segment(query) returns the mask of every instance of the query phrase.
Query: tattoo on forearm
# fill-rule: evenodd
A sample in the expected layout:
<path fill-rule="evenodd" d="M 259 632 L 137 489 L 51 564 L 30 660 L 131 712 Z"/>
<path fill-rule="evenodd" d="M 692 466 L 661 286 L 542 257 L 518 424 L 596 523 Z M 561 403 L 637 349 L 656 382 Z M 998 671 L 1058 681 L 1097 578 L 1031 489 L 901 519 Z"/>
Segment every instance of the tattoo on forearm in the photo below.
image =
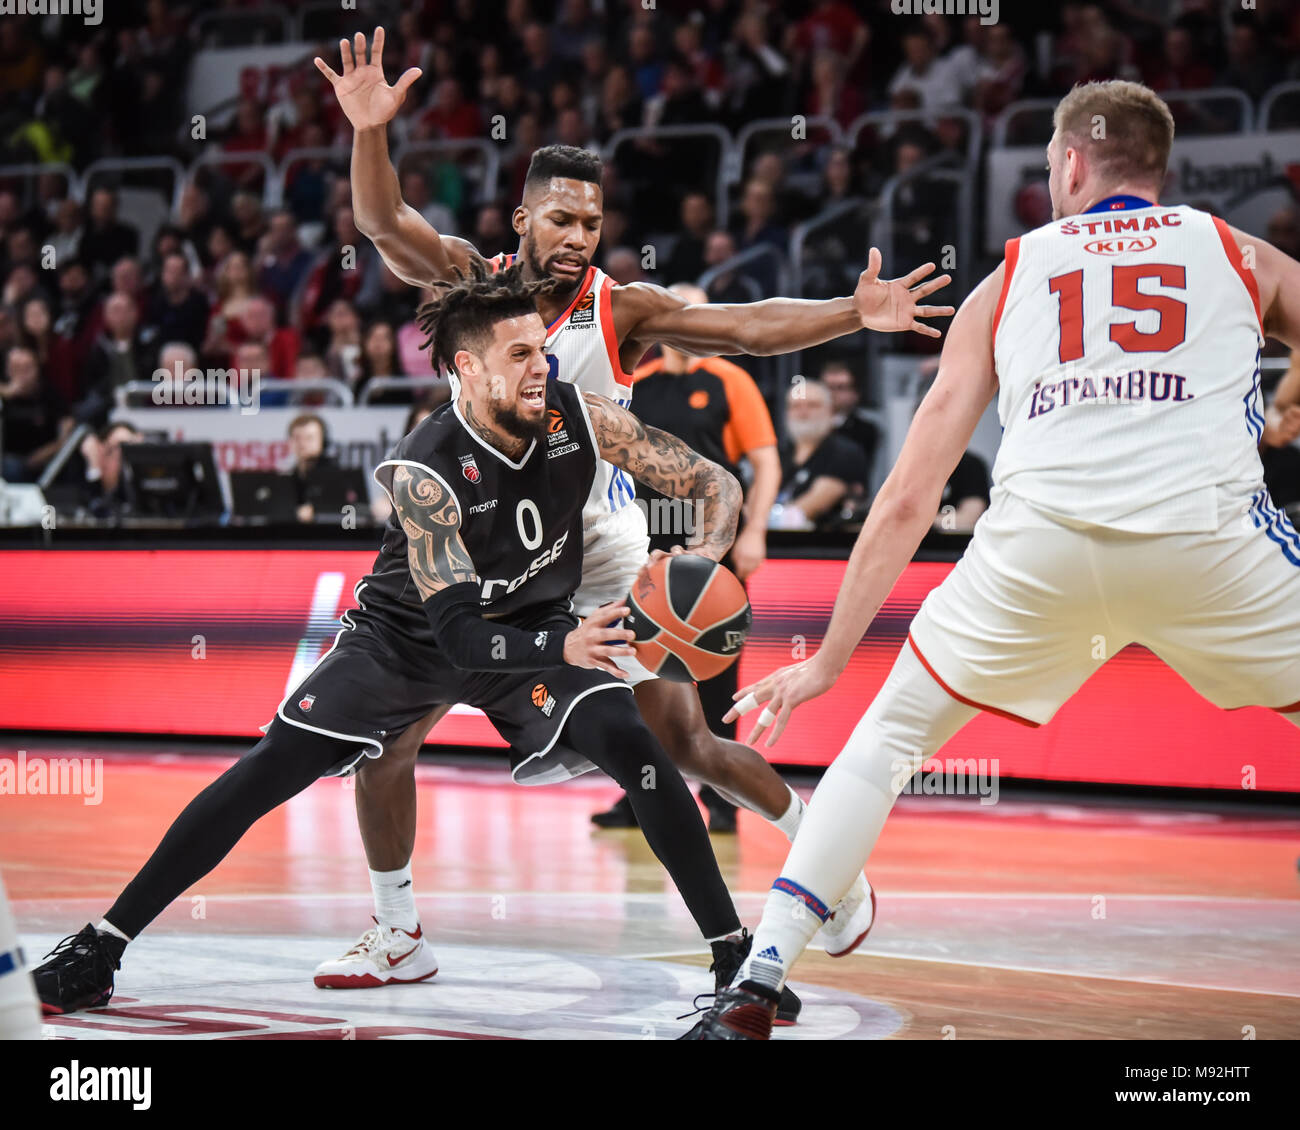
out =
<path fill-rule="evenodd" d="M 460 517 L 454 497 L 435 479 L 427 475 L 415 475 L 408 467 L 400 465 L 394 469 L 392 492 L 402 528 L 408 539 L 408 558 L 411 574 L 423 599 L 456 583 L 479 579 L 458 531 Z"/>
<path fill-rule="evenodd" d="M 633 414 L 600 397 L 584 393 L 601 457 L 629 472 L 634 478 L 669 498 L 692 500 L 697 508 L 695 533 L 687 547 L 722 554 L 733 542 L 743 494 L 736 479 L 717 464 L 707 460 L 677 438 L 661 430 L 644 425 Z"/>

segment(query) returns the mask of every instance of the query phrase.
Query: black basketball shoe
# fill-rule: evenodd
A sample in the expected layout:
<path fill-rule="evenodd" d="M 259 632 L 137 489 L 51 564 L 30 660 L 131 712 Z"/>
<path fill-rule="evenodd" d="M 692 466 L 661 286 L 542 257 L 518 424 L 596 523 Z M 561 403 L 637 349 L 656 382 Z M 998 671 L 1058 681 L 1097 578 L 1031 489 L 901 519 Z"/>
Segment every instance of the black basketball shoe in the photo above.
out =
<path fill-rule="evenodd" d="M 747 957 L 753 944 L 753 936 L 742 928 L 741 936 L 731 937 L 712 943 L 714 961 L 709 968 L 715 975 L 715 1007 L 722 991 L 730 985 L 737 972 Z M 787 986 L 782 988 L 778 1006 L 773 1022 L 780 1027 L 796 1024 L 802 1007 L 800 998 Z"/>
<path fill-rule="evenodd" d="M 126 943 L 115 936 L 100 934 L 90 923 L 79 932 L 64 939 L 46 956 L 47 960 L 32 972 L 44 1015 L 63 1014 L 107 1004 L 114 992 L 114 972 L 120 968 L 120 959 Z"/>
<path fill-rule="evenodd" d="M 601 828 L 636 828 L 640 826 L 628 796 L 625 794 L 609 809 L 603 812 L 593 814 L 590 818 L 592 823 Z"/>
<path fill-rule="evenodd" d="M 685 1040 L 768 1040 L 779 1008 L 779 996 L 773 990 L 754 981 L 743 981 L 739 986 L 723 988 L 718 992 L 712 1005 L 704 1017 L 679 1039 Z"/>

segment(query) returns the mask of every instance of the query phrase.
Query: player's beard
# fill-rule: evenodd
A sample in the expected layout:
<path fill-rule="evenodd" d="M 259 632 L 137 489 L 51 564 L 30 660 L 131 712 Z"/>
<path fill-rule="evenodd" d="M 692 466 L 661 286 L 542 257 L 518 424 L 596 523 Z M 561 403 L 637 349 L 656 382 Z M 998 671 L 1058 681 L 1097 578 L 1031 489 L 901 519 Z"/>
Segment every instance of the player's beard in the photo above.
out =
<path fill-rule="evenodd" d="M 546 415 L 544 411 L 535 419 L 526 418 L 514 404 L 508 405 L 494 404 L 490 411 L 493 425 L 512 437 L 525 443 L 535 440 L 539 440 L 545 435 L 546 423 Z"/>
<path fill-rule="evenodd" d="M 540 257 L 534 236 L 530 233 L 523 240 L 523 253 L 524 259 L 532 276 L 537 279 L 553 278 L 557 288 L 554 294 L 560 297 L 573 294 L 582 283 L 585 273 L 580 273 L 572 280 L 564 277 L 549 275 Z"/>

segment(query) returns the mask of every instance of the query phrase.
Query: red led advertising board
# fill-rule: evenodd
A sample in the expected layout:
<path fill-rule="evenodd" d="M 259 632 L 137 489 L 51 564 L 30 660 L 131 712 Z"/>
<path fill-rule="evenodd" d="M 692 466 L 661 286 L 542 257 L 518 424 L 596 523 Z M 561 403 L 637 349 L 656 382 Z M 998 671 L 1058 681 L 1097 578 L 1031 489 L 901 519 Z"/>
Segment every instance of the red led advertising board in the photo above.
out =
<path fill-rule="evenodd" d="M 373 563 L 373 554 L 361 550 L 102 550 L 4 551 L 0 557 L 0 729 L 255 737 L 290 689 L 334 640 L 340 614 L 354 604 L 352 589 Z M 1002 777 L 1190 787 L 1300 791 L 1300 729 L 1263 708 L 1219 712 L 1145 649 L 1130 647 L 1106 664 L 1049 724 L 1036 730 L 983 714 L 946 746 L 942 756 L 995 759 Z M 911 563 L 833 691 L 798 710 L 779 744 L 764 755 L 781 764 L 825 766 L 835 757 L 886 676 L 921 600 L 952 568 L 946 563 Z M 844 568 L 844 561 L 773 559 L 750 582 L 755 627 L 739 663 L 742 685 L 815 648 L 831 613 Z M 435 729 L 433 741 L 453 745 L 502 745 L 482 714 L 459 708 Z"/>

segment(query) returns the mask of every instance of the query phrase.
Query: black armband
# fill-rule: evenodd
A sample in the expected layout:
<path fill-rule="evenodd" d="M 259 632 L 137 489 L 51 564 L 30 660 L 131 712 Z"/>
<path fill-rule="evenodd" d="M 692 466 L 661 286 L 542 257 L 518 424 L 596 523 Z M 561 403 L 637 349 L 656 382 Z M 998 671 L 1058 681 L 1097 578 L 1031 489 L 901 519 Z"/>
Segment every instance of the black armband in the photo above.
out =
<path fill-rule="evenodd" d="M 563 652 L 568 629 L 558 629 L 533 632 L 516 628 L 504 623 L 485 620 L 480 612 L 479 587 L 475 582 L 460 582 L 439 591 L 423 601 L 439 649 L 454 666 L 464 670 L 487 671 L 523 671 L 564 665 Z"/>

